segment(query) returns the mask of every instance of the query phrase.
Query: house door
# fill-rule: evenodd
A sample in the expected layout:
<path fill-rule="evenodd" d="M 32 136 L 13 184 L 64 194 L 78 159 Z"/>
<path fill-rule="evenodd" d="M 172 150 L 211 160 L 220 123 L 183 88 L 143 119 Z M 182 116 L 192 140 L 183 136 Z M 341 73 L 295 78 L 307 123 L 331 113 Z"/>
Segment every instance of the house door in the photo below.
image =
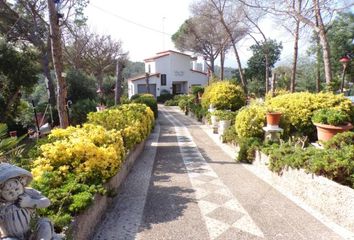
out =
<path fill-rule="evenodd" d="M 173 89 L 171 90 L 173 90 L 173 94 L 175 95 L 178 94 L 182 94 L 182 84 L 178 83 L 179 84 L 172 84 Z"/>

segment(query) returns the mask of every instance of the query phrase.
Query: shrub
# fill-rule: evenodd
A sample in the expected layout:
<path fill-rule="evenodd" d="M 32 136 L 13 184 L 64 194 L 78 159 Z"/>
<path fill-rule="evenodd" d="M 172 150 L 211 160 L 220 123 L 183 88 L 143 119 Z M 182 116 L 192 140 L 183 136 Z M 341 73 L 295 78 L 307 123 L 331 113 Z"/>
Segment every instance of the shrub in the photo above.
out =
<path fill-rule="evenodd" d="M 153 95 L 149 94 L 138 94 L 140 95 L 135 96 L 137 95 L 132 96 L 131 101 L 134 103 L 142 103 L 150 107 L 154 114 L 155 120 L 158 116 L 158 109 L 157 102 Z"/>
<path fill-rule="evenodd" d="M 198 93 L 204 93 L 204 87 L 200 86 L 192 86 L 192 91 L 191 89 L 192 94 L 196 97 L 198 96 Z"/>
<path fill-rule="evenodd" d="M 121 133 L 115 130 L 107 130 L 101 126 L 86 124 L 82 127 L 69 127 L 66 129 L 54 129 L 48 138 L 54 141 L 41 146 L 40 156 L 34 160 L 32 171 L 34 178 L 33 186 L 40 191 L 50 199 L 52 203 L 50 207 L 40 210 L 46 215 L 50 217 L 58 227 L 63 227 L 69 223 L 72 216 L 84 209 L 91 203 L 94 194 L 98 192 L 103 193 L 102 183 L 117 173 L 124 159 L 125 153 Z"/>
<path fill-rule="evenodd" d="M 70 120 L 72 125 L 76 125 L 81 124 L 87 121 L 87 115 L 89 112 L 93 112 L 96 111 L 96 105 L 97 105 L 95 101 L 90 99 L 82 99 L 84 100 L 80 100 L 72 105 L 72 111 Z"/>
<path fill-rule="evenodd" d="M 189 108 L 193 103 L 194 97 L 190 95 L 182 95 L 177 99 L 179 99 L 178 102 L 178 106 L 179 106 L 181 110 L 185 111 L 189 109 Z"/>
<path fill-rule="evenodd" d="M 161 103 L 165 103 L 168 100 L 174 99 L 172 98 L 175 96 L 166 90 L 162 90 L 164 91 L 161 91 L 160 96 L 157 97 L 157 102 Z"/>
<path fill-rule="evenodd" d="M 295 146 L 289 141 L 280 145 L 274 144 L 268 147 L 261 149 L 270 156 L 269 167 L 271 170 L 281 174 L 283 170 L 289 168 L 287 167 L 298 169 L 302 168 L 309 172 L 313 173 L 317 175 L 322 175 L 339 183 L 354 188 L 354 175 L 353 177 L 354 169 L 354 149 L 352 143 L 353 134 L 341 133 L 336 136 L 325 145 L 325 149 L 318 149 L 311 146 L 305 149 L 301 147 Z M 341 149 L 337 149 L 339 145 Z M 344 142 L 348 140 L 348 143 Z"/>
<path fill-rule="evenodd" d="M 243 138 L 238 141 L 239 145 L 239 149 L 237 157 L 237 159 L 235 159 L 239 162 L 250 163 L 252 163 L 255 157 L 255 153 L 256 151 L 259 147 L 261 143 L 260 139 L 251 137 L 252 138 Z"/>
<path fill-rule="evenodd" d="M 234 122 L 236 114 L 237 113 L 227 110 L 216 110 L 211 113 L 211 115 L 212 115 L 216 116 L 219 121 L 222 120 L 229 120 L 233 122 Z"/>
<path fill-rule="evenodd" d="M 220 81 L 222 82 L 217 82 L 210 85 L 206 87 L 204 93 L 202 97 L 202 105 L 206 110 L 212 103 L 215 108 L 220 109 L 235 111 L 239 109 L 246 104 L 246 97 L 242 88 L 239 86 L 228 81 Z"/>
<path fill-rule="evenodd" d="M 223 143 L 227 143 L 236 144 L 237 143 L 239 138 L 238 138 L 235 127 L 231 126 L 230 127 L 226 129 L 221 137 L 222 137 L 222 141 Z"/>
<path fill-rule="evenodd" d="M 88 115 L 88 119 L 93 124 L 85 124 L 81 127 L 69 127 L 65 129 L 54 129 L 45 142 L 40 144 L 40 149 L 30 154 L 37 156 L 32 165 L 32 173 L 34 177 L 33 187 L 39 190 L 51 200 L 52 204 L 48 208 L 39 210 L 41 214 L 45 215 L 52 219 L 56 227 L 61 231 L 67 227 L 71 221 L 73 217 L 89 206 L 93 199 L 96 193 L 106 194 L 107 190 L 103 185 L 106 181 L 118 172 L 124 159 L 127 150 L 147 137 L 153 127 L 154 121 L 153 113 L 150 108 L 143 104 L 132 103 L 121 105 L 115 108 L 106 110 L 101 112 L 93 112 Z"/>
<path fill-rule="evenodd" d="M 340 149 L 345 146 L 347 145 L 351 145 L 354 146 L 354 132 L 349 132 L 349 131 L 347 132 L 339 133 L 329 140 L 325 142 L 324 143 L 324 148 L 327 149 L 331 149 L 329 148 L 336 149 Z"/>
<path fill-rule="evenodd" d="M 237 133 L 240 138 L 263 138 L 264 134 L 263 128 L 265 124 L 266 120 L 265 115 L 266 117 L 266 108 L 263 106 L 258 104 L 254 104 L 242 108 L 238 113 L 236 117 L 235 124 L 235 128 Z"/>
<path fill-rule="evenodd" d="M 207 113 L 207 109 L 206 111 L 200 104 L 191 103 L 189 107 L 191 112 L 193 112 L 198 120 L 199 121 L 201 121 L 206 114 Z"/>
<path fill-rule="evenodd" d="M 312 117 L 312 121 L 315 123 L 325 124 L 330 125 L 338 126 L 346 124 L 349 120 L 349 116 L 346 113 L 339 110 L 331 109 L 322 109 L 315 111 Z"/>
<path fill-rule="evenodd" d="M 281 95 L 270 99 L 266 101 L 266 105 L 274 108 L 281 109 L 282 113 L 282 128 L 284 128 L 284 132 L 285 136 L 289 136 L 298 133 L 308 136 L 312 139 L 315 139 L 316 133 L 316 129 L 313 125 L 311 119 L 315 111 L 319 109 L 334 108 L 342 111 L 348 114 L 353 114 L 350 100 L 346 98 L 342 95 L 335 95 L 332 93 L 320 93 L 316 94 L 305 92 L 301 92 L 297 93 L 293 93 Z"/>
<path fill-rule="evenodd" d="M 151 131 L 154 124 L 154 118 L 153 113 L 150 108 L 143 104 L 131 103 L 133 104 L 125 104 L 121 105 L 116 108 L 109 109 L 101 112 L 93 112 L 88 114 L 88 122 L 94 124 L 100 125 L 104 127 L 109 130 L 113 129 L 122 131 L 124 145 L 127 151 L 131 149 L 135 145 L 141 142 L 148 136 Z"/>

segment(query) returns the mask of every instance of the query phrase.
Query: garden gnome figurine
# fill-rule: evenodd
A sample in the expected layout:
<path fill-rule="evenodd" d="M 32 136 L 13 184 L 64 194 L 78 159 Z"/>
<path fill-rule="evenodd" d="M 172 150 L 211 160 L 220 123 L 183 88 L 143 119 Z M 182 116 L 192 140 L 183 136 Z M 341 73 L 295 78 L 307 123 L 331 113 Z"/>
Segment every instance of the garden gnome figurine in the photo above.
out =
<path fill-rule="evenodd" d="M 30 222 L 33 214 L 36 208 L 47 208 L 50 204 L 49 199 L 45 197 L 37 190 L 27 187 L 32 179 L 31 173 L 19 167 L 6 163 L 1 163 L 0 168 L 0 240 L 51 240 L 54 236 L 53 224 L 47 219 L 39 219 L 36 224 L 34 231 L 30 230 Z"/>

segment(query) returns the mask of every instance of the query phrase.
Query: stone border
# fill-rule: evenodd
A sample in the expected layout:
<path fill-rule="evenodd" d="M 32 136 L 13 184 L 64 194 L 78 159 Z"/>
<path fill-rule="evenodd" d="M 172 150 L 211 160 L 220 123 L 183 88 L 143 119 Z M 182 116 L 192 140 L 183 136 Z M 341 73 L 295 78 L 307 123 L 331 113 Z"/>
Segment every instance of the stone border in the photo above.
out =
<path fill-rule="evenodd" d="M 282 175 L 279 175 L 273 172 L 268 169 L 269 157 L 261 152 L 257 151 L 255 159 L 252 165 L 243 164 L 247 169 L 274 187 L 300 206 L 309 212 L 326 225 L 347 239 L 354 239 L 354 190 L 346 186 L 337 183 L 325 177 L 316 175 L 311 173 L 307 173 L 302 169 L 288 169 L 283 171 Z"/>
<path fill-rule="evenodd" d="M 94 233 L 96 227 L 101 221 L 103 215 L 108 207 L 112 201 L 112 195 L 118 193 L 119 188 L 129 173 L 135 161 L 144 149 L 145 144 L 146 140 L 136 145 L 133 150 L 130 151 L 125 160 L 119 172 L 108 181 L 105 185 L 109 192 L 109 195 L 104 195 L 96 194 L 94 198 L 93 203 L 83 212 L 79 215 L 75 217 L 74 221 L 71 225 L 69 234 L 72 239 L 79 240 L 84 240 L 91 239 Z"/>

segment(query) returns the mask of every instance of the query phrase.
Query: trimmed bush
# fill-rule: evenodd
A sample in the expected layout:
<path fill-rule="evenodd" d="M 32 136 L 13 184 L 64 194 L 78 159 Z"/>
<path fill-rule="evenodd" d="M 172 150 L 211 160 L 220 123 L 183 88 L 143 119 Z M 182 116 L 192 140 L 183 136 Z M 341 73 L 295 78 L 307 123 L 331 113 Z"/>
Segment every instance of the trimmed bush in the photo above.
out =
<path fill-rule="evenodd" d="M 246 104 L 246 97 L 242 87 L 232 83 L 228 81 L 219 81 L 221 82 L 216 82 L 210 85 L 205 88 L 204 93 L 202 97 L 202 106 L 207 110 L 212 103 L 215 108 L 219 109 L 235 111 L 239 109 Z"/>
<path fill-rule="evenodd" d="M 52 203 L 48 208 L 39 210 L 40 214 L 47 216 L 53 220 L 56 228 L 60 231 L 65 230 L 71 222 L 73 217 L 88 207 L 92 201 L 96 193 L 106 194 L 107 190 L 102 185 L 119 171 L 124 160 L 127 151 L 131 149 L 134 145 L 144 140 L 149 134 L 152 129 L 154 122 L 154 118 L 152 110 L 144 104 L 139 104 L 134 103 L 121 105 L 116 108 L 110 109 L 100 112 L 92 112 L 87 116 L 91 124 L 84 124 L 83 127 L 69 127 L 65 129 L 54 129 L 48 138 L 48 142 L 41 144 L 39 150 L 35 152 L 35 160 L 32 165 L 32 171 L 34 178 L 32 186 L 40 191 L 50 199 Z"/>
<path fill-rule="evenodd" d="M 121 105 L 116 108 L 109 109 L 101 112 L 93 112 L 88 115 L 88 122 L 94 124 L 100 125 L 104 127 L 109 130 L 113 129 L 122 131 L 124 145 L 127 151 L 137 144 L 143 141 L 150 133 L 154 124 L 154 118 L 153 113 L 150 108 L 143 104 L 131 103 L 133 104 L 125 104 Z"/>
<path fill-rule="evenodd" d="M 86 208 L 91 203 L 95 193 L 104 193 L 103 183 L 118 172 L 125 155 L 121 133 L 115 130 L 107 130 L 101 126 L 86 124 L 82 127 L 69 127 L 66 129 L 54 129 L 49 136 L 51 142 L 41 146 L 40 156 L 33 163 L 32 173 L 34 177 L 32 186 L 39 190 L 51 200 L 51 206 L 45 209 L 39 211 L 53 220 L 57 228 L 62 229 L 70 223 L 73 216 Z"/>
<path fill-rule="evenodd" d="M 142 103 L 150 107 L 154 114 L 155 120 L 158 116 L 158 109 L 157 102 L 153 95 L 149 94 L 137 94 L 133 96 L 132 95 L 131 101 L 134 103 Z"/>
<path fill-rule="evenodd" d="M 333 108 L 340 110 L 352 116 L 353 116 L 351 101 L 342 95 L 335 95 L 332 93 L 320 93 L 316 94 L 305 92 L 300 92 L 298 93 L 293 93 L 281 95 L 270 99 L 266 102 L 267 107 L 273 107 L 271 108 L 281 109 L 282 114 L 282 122 L 281 127 L 284 128 L 284 132 L 285 136 L 289 136 L 298 133 L 308 136 L 312 139 L 315 139 L 316 133 L 316 129 L 312 123 L 311 119 L 315 111 L 320 109 Z"/>
<path fill-rule="evenodd" d="M 235 126 L 236 132 L 240 138 L 263 138 L 264 134 L 263 128 L 266 122 L 266 109 L 264 106 L 257 104 L 253 104 L 242 108 L 238 113 L 235 120 Z"/>

